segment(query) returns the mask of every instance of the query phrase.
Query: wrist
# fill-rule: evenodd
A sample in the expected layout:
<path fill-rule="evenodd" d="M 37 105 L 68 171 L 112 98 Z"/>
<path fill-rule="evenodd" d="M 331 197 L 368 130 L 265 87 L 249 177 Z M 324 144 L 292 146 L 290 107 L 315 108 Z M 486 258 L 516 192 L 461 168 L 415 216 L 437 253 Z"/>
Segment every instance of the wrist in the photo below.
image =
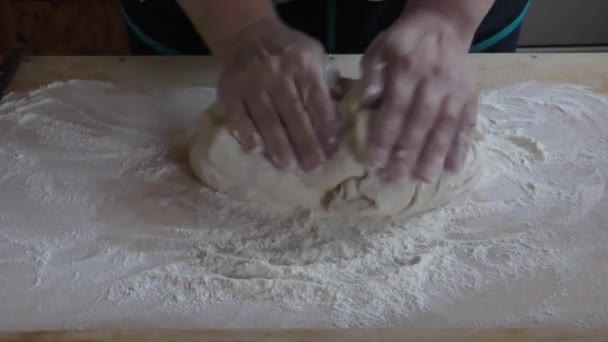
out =
<path fill-rule="evenodd" d="M 223 54 L 230 49 L 230 44 L 239 40 L 238 36 L 244 36 L 250 31 L 254 29 L 259 30 L 264 26 L 268 26 L 272 23 L 280 21 L 270 0 L 232 0 L 228 1 L 206 0 L 178 0 L 179 4 L 205 42 L 214 54 L 218 55 Z"/>
<path fill-rule="evenodd" d="M 286 28 L 282 21 L 276 14 L 261 17 L 229 35 L 224 37 L 224 39 L 215 43 L 211 48 L 214 54 L 221 60 L 229 60 L 245 47 L 252 46 L 262 46 L 266 45 L 267 41 L 277 35 L 277 32 L 280 32 Z"/>
<path fill-rule="evenodd" d="M 424 15 L 428 14 L 441 17 L 442 20 L 452 26 L 463 40 L 468 44 L 472 41 L 477 29 L 493 4 L 495 0 L 452 0 L 448 1 L 442 0 L 410 0 L 402 15 L 403 19 L 413 16 Z"/>

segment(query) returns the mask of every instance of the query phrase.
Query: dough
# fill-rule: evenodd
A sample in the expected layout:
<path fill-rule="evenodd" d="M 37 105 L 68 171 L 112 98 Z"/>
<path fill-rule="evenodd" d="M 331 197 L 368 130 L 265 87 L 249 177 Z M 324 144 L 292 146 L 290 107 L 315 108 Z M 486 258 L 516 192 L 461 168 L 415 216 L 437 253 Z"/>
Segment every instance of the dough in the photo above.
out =
<path fill-rule="evenodd" d="M 361 163 L 369 112 L 355 109 L 360 93 L 355 85 L 341 104 L 347 126 L 345 138 L 339 151 L 334 158 L 325 163 L 322 168 L 311 173 L 305 173 L 297 169 L 286 171 L 278 171 L 259 153 L 245 153 L 225 127 L 223 119 L 216 106 L 210 107 L 203 115 L 199 134 L 190 152 L 190 161 L 195 174 L 210 188 L 238 199 L 259 202 L 274 206 L 301 207 L 320 210 L 331 214 L 373 216 L 386 216 L 409 215 L 435 208 L 471 187 L 481 174 L 481 152 L 477 141 L 473 143 L 463 171 L 457 174 L 444 173 L 436 182 L 430 184 L 408 180 L 397 183 L 386 183 L 379 179 L 375 170 Z"/>

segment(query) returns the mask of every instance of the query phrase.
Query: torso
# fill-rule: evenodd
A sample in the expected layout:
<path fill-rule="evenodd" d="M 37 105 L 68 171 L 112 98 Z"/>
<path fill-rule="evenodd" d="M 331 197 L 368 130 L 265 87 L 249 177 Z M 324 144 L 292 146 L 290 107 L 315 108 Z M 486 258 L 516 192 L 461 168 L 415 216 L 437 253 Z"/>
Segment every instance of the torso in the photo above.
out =
<path fill-rule="evenodd" d="M 291 26 L 320 40 L 331 53 L 362 53 L 371 40 L 380 32 L 387 28 L 400 14 L 408 0 L 273 0 L 281 17 Z M 209 54 L 208 50 L 203 42 L 175 1 L 169 0 L 144 1 L 136 0 L 121 0 L 121 6 L 132 35 L 144 36 L 160 47 L 156 53 L 165 54 L 169 53 L 190 54 Z M 513 23 L 525 8 L 529 0 L 496 0 L 494 6 L 479 28 L 476 37 L 476 42 L 487 40 L 504 28 Z"/>

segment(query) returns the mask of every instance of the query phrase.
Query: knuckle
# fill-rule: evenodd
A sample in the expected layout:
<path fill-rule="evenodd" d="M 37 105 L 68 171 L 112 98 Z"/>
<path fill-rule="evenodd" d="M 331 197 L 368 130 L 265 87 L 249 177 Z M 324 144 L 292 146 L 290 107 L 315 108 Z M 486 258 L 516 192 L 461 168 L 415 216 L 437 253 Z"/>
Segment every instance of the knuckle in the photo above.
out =
<path fill-rule="evenodd" d="M 398 126 L 394 125 L 386 125 L 382 132 L 378 132 L 378 135 L 381 136 L 381 140 L 384 141 L 390 141 L 390 137 L 398 136 L 400 132 L 400 128 Z"/>
<path fill-rule="evenodd" d="M 402 82 L 398 81 L 394 81 L 389 84 L 386 90 L 386 96 L 383 101 L 386 108 L 388 108 L 392 111 L 399 112 L 406 112 L 409 101 L 410 97 L 409 99 L 407 92 L 407 86 Z"/>
<path fill-rule="evenodd" d="M 398 67 L 402 70 L 410 70 L 415 69 L 417 64 L 416 59 L 413 55 L 409 53 L 405 53 L 401 51 L 398 51 L 394 54 L 396 55 L 395 62 Z"/>
<path fill-rule="evenodd" d="M 427 135 L 425 131 L 416 128 L 412 128 L 407 130 L 402 139 L 399 145 L 401 148 L 408 149 L 419 148 L 424 144 Z"/>
<path fill-rule="evenodd" d="M 284 61 L 289 67 L 294 68 L 294 67 L 299 69 L 308 67 L 314 64 L 318 59 L 315 52 L 309 49 L 301 48 L 294 48 L 286 51 L 284 57 Z"/>
<path fill-rule="evenodd" d="M 393 157 L 393 161 L 396 163 L 407 164 L 414 161 L 417 158 L 418 152 L 417 150 L 403 147 L 399 146 L 397 146 L 394 152 Z"/>
<path fill-rule="evenodd" d="M 431 66 L 431 71 L 432 75 L 441 79 L 451 79 L 456 78 L 456 72 L 452 68 L 447 65 L 443 63 L 438 63 L 440 64 L 435 64 Z"/>
<path fill-rule="evenodd" d="M 271 93 L 272 94 L 273 102 L 277 104 L 282 115 L 291 115 L 291 113 L 300 113 L 304 111 L 303 106 L 297 94 L 288 87 L 281 84 L 277 84 L 273 89 Z"/>
<path fill-rule="evenodd" d="M 395 136 L 399 134 L 401 130 L 401 116 L 394 112 L 379 116 L 374 121 L 373 130 L 378 136 L 385 137 Z"/>
<path fill-rule="evenodd" d="M 282 68 L 282 64 L 280 59 L 276 57 L 272 56 L 268 61 L 267 66 L 269 72 L 273 75 L 281 75 Z"/>
<path fill-rule="evenodd" d="M 435 124 L 435 116 L 433 112 L 434 111 L 434 107 L 430 105 L 424 106 L 420 108 L 419 112 L 415 114 L 415 116 L 412 121 L 412 125 L 416 130 L 423 131 L 427 130 Z"/>
<path fill-rule="evenodd" d="M 452 129 L 457 126 L 457 125 L 460 120 L 460 113 L 452 108 L 448 107 L 443 113 L 438 123 L 437 122 L 437 127 L 442 130 L 447 130 Z"/>
<path fill-rule="evenodd" d="M 281 61 L 282 68 L 290 71 L 295 70 L 302 64 L 304 60 L 302 55 L 299 50 L 295 50 L 293 49 L 285 52 Z"/>
<path fill-rule="evenodd" d="M 303 103 L 298 99 L 295 97 L 293 97 L 289 99 L 290 110 L 286 110 L 281 113 L 285 116 L 290 117 L 298 117 L 302 119 L 306 117 L 307 116 L 307 112 L 305 107 Z"/>
<path fill-rule="evenodd" d="M 379 134 L 379 132 L 372 132 L 370 135 L 369 145 L 372 149 L 377 150 L 388 150 L 392 147 L 390 145 L 390 141 L 388 138 L 386 134 Z"/>
<path fill-rule="evenodd" d="M 460 92 L 470 87 L 470 83 L 466 74 L 461 68 L 456 67 L 451 64 L 446 62 L 447 63 L 436 64 L 433 69 L 433 75 L 439 79 L 456 85 Z"/>
<path fill-rule="evenodd" d="M 453 139 L 452 138 L 452 134 L 450 134 L 446 132 L 437 132 L 434 136 L 433 141 L 431 145 L 431 151 L 438 153 L 443 153 L 447 152 Z"/>
<path fill-rule="evenodd" d="M 312 106 L 316 110 L 312 111 L 317 113 L 315 114 L 322 118 L 322 122 L 326 123 L 333 117 L 332 113 L 335 112 L 335 106 L 332 101 L 330 95 L 320 89 L 312 90 L 311 97 Z"/>
<path fill-rule="evenodd" d="M 268 132 L 268 135 L 273 138 L 272 139 L 278 143 L 279 143 L 283 140 L 284 133 L 285 135 L 284 128 L 279 123 L 273 120 L 268 120 L 268 124 L 265 126 Z"/>
<path fill-rule="evenodd" d="M 263 91 L 264 87 L 258 87 L 259 90 L 253 93 L 252 96 L 253 98 L 257 99 L 259 108 L 265 112 L 263 113 L 267 113 L 273 105 L 273 104 L 270 97 Z"/>
<path fill-rule="evenodd" d="M 257 125 L 262 132 L 266 131 L 268 133 L 273 136 L 275 136 L 275 131 L 281 128 L 279 127 L 273 119 L 267 112 L 262 110 L 263 111 L 255 111 L 252 115 Z"/>
<path fill-rule="evenodd" d="M 310 154 L 311 147 L 314 146 L 314 140 L 307 134 L 299 133 L 301 134 L 295 134 L 292 136 L 293 142 L 297 150 L 298 150 L 304 154 Z"/>
<path fill-rule="evenodd" d="M 437 106 L 437 97 L 430 88 L 431 87 L 424 85 L 418 99 L 418 108 L 419 112 L 423 119 L 429 116 L 428 114 L 432 112 Z"/>

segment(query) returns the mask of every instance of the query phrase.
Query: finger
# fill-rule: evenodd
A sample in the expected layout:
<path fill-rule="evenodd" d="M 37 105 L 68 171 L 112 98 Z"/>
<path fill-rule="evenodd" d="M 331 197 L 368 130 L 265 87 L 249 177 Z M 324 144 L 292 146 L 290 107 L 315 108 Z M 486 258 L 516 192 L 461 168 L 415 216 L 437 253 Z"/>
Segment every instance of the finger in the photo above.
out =
<path fill-rule="evenodd" d="M 383 59 L 382 52 L 385 41 L 386 34 L 383 32 L 374 39 L 367 48 L 361 59 L 360 63 L 362 68 L 376 63 Z"/>
<path fill-rule="evenodd" d="M 246 104 L 253 121 L 264 143 L 264 152 L 270 162 L 278 169 L 283 170 L 290 168 L 295 164 L 295 157 L 290 145 L 288 138 L 279 116 L 275 109 L 270 97 L 267 93 L 263 92 L 250 96 Z"/>
<path fill-rule="evenodd" d="M 272 92 L 274 95 L 272 100 L 283 122 L 288 134 L 289 140 L 299 162 L 300 167 L 305 171 L 310 171 L 321 165 L 324 161 L 325 157 L 307 112 L 304 107 L 301 100 L 296 86 L 292 79 L 281 82 L 279 87 Z"/>
<path fill-rule="evenodd" d="M 333 101 L 340 101 L 344 98 L 355 82 L 355 79 L 350 78 L 346 77 L 338 77 L 334 83 L 330 84 L 330 90 Z"/>
<path fill-rule="evenodd" d="M 339 133 L 341 125 L 339 116 L 337 114 L 336 105 L 332 99 L 328 86 L 319 74 L 307 72 L 296 75 L 296 85 L 305 111 L 307 112 L 314 131 L 317 136 L 325 155 L 329 158 L 335 153 L 339 144 Z"/>
<path fill-rule="evenodd" d="M 400 134 L 406 116 L 413 102 L 413 96 L 416 91 L 417 80 L 413 78 L 411 73 L 408 72 L 407 68 L 397 66 L 387 69 L 387 81 L 384 90 L 382 101 L 378 110 L 370 119 L 367 144 L 368 150 L 368 157 L 372 165 L 381 168 L 385 167 L 389 161 L 393 148 Z"/>
<path fill-rule="evenodd" d="M 328 62 L 325 66 L 324 72 L 325 78 L 325 82 L 328 86 L 333 95 L 333 90 L 338 90 L 339 86 L 339 82 L 342 77 L 341 76 L 339 72 L 332 64 Z"/>
<path fill-rule="evenodd" d="M 463 110 L 463 113 L 453 141 L 452 146 L 446 158 L 445 165 L 446 170 L 453 172 L 459 172 L 463 169 L 467 155 L 469 151 L 477 121 L 478 105 L 477 99 L 474 99 L 466 104 Z"/>
<path fill-rule="evenodd" d="M 370 45 L 367 49 L 361 60 L 361 76 L 362 92 L 361 105 L 370 106 L 375 103 L 378 102 L 382 94 L 385 80 L 384 80 L 386 65 L 382 54 L 384 35 L 379 35 Z"/>
<path fill-rule="evenodd" d="M 437 179 L 444 168 L 446 157 L 452 146 L 459 124 L 461 115 L 464 107 L 463 103 L 453 96 L 447 96 L 443 100 L 439 115 L 429 135 L 425 146 L 420 154 L 414 174 L 419 179 L 426 182 L 432 182 Z"/>
<path fill-rule="evenodd" d="M 222 101 L 220 103 L 220 107 L 225 114 L 227 128 L 229 132 L 237 141 L 246 152 L 251 152 L 261 145 L 259 136 L 255 127 L 249 115 L 246 110 L 245 105 L 243 101 Z"/>
<path fill-rule="evenodd" d="M 377 107 L 381 99 L 385 85 L 386 65 L 383 63 L 370 65 L 363 69 L 362 74 L 359 104 L 360 106 L 373 108 Z"/>
<path fill-rule="evenodd" d="M 419 85 L 412 108 L 403 124 L 403 128 L 392 152 L 390 165 L 387 166 L 392 179 L 402 178 L 411 176 L 427 139 L 430 130 L 439 114 L 444 93 L 438 85 L 433 84 L 427 80 L 423 80 Z"/>

